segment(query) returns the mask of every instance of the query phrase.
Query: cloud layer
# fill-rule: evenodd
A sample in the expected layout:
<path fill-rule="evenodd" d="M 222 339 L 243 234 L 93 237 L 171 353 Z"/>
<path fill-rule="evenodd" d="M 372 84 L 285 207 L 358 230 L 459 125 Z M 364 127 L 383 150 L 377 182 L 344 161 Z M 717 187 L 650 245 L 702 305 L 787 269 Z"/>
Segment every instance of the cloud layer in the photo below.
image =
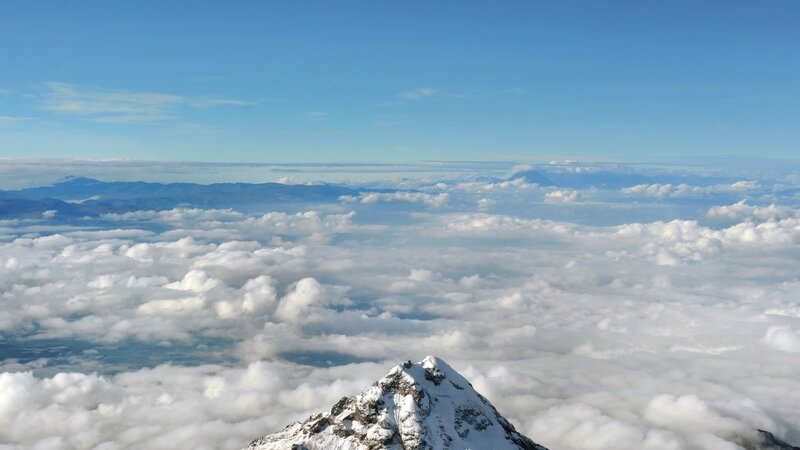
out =
<path fill-rule="evenodd" d="M 800 442 L 800 309 L 797 304 L 800 222 L 797 205 L 749 198 L 698 208 L 696 217 L 601 224 L 543 218 L 512 206 L 526 201 L 530 209 L 553 208 L 577 215 L 600 196 L 595 189 L 542 188 L 521 182 L 461 180 L 454 182 L 421 182 L 400 191 L 372 193 L 301 211 L 244 212 L 232 210 L 182 209 L 111 214 L 66 224 L 51 218 L 0 222 L 0 329 L 6 338 L 0 376 L 0 440 L 2 448 L 235 448 L 360 390 L 398 362 L 436 353 L 461 372 L 527 435 L 552 448 L 689 449 L 743 448 L 763 428 L 792 443 Z M 386 210 L 396 201 L 410 208 Z"/>

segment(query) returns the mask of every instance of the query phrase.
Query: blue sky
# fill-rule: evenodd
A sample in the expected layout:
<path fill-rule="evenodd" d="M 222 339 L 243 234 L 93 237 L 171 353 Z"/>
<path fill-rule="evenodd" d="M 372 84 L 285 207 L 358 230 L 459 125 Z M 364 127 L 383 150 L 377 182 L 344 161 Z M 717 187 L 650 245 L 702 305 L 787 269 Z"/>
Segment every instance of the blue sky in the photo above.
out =
<path fill-rule="evenodd" d="M 0 157 L 72 157 L 267 162 L 306 161 L 413 161 L 431 159 L 657 159 L 664 156 L 737 154 L 794 157 L 800 144 L 800 4 L 792 1 L 554 2 L 197 2 L 11 1 L 0 5 Z"/>

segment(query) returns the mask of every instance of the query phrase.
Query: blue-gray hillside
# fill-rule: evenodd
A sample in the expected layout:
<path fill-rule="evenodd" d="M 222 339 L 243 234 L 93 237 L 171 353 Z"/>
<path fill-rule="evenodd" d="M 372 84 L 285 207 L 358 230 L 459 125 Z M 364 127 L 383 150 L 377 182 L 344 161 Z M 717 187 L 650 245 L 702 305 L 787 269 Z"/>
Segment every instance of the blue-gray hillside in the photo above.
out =
<path fill-rule="evenodd" d="M 95 215 L 100 213 L 144 209 L 168 209 L 176 207 L 229 208 L 234 206 L 291 202 L 319 202 L 336 201 L 341 195 L 357 195 L 358 191 L 345 187 L 326 184 L 302 185 L 291 185 L 275 183 L 250 184 L 246 183 L 223 183 L 211 184 L 127 182 L 108 182 L 82 177 L 71 177 L 52 185 L 5 192 L 3 198 L 8 200 L 0 210 L 0 217 L 18 217 L 22 214 L 40 214 L 47 210 L 57 210 L 58 214 L 81 215 Z"/>

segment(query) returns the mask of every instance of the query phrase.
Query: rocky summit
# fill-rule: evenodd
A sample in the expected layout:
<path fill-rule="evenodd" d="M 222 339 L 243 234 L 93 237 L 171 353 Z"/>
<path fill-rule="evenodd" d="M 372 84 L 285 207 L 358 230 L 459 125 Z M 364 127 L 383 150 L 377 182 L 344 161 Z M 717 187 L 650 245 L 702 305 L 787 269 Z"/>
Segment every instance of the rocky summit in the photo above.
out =
<path fill-rule="evenodd" d="M 473 389 L 471 384 L 442 360 L 431 356 L 418 363 L 407 362 L 391 369 L 387 375 L 354 397 L 345 397 L 335 404 L 329 412 L 313 415 L 303 422 L 290 425 L 282 431 L 252 441 L 247 450 L 491 450 L 547 450 L 515 430 L 514 426 L 485 398 Z"/>

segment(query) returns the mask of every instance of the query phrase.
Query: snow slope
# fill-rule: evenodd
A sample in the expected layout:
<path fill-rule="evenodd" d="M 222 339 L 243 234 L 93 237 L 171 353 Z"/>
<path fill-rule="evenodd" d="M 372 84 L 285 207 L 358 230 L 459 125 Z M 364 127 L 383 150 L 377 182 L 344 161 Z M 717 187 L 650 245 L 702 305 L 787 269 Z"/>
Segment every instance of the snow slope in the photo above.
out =
<path fill-rule="evenodd" d="M 329 412 L 313 415 L 304 422 L 292 424 L 282 431 L 257 439 L 250 444 L 248 450 L 437 450 L 441 449 L 458 450 L 547 450 L 518 432 L 485 398 L 475 391 L 471 384 L 442 360 L 429 356 L 417 364 L 407 363 L 396 366 L 383 378 L 354 397 L 343 397 Z"/>

